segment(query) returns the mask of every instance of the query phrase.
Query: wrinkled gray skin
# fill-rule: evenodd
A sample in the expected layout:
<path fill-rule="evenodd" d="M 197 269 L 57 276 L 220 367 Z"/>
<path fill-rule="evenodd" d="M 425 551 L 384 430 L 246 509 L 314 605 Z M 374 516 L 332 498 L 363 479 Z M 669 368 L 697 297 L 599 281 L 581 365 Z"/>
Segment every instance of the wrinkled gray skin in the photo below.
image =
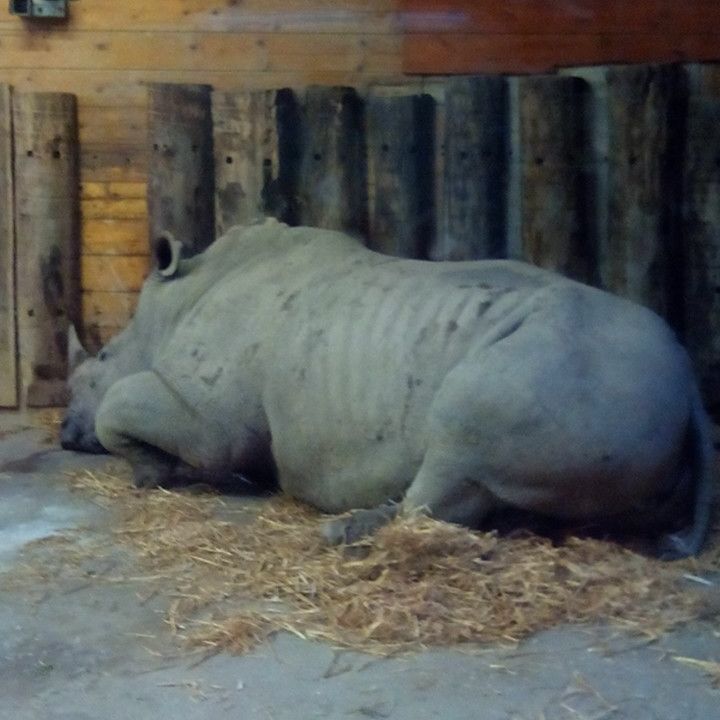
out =
<path fill-rule="evenodd" d="M 513 261 L 434 263 L 391 258 L 371 252 L 344 234 L 271 222 L 232 230 L 195 259 L 178 260 L 170 244 L 160 245 L 159 268 L 146 280 L 134 320 L 97 355 L 78 366 L 70 381 L 72 397 L 62 432 L 65 447 L 94 451 L 97 443 L 130 461 L 138 486 L 170 483 L 179 461 L 204 471 L 256 474 L 276 466 L 281 489 L 330 513 L 366 508 L 327 525 L 329 541 L 351 541 L 371 531 L 397 513 L 421 508 L 444 520 L 475 526 L 492 511 L 510 506 L 574 521 L 602 521 L 657 531 L 691 502 L 692 520 L 684 530 L 664 537 L 662 551 L 669 557 L 698 552 L 707 528 L 713 457 L 706 418 L 686 354 L 664 322 L 644 308 L 537 268 Z"/>

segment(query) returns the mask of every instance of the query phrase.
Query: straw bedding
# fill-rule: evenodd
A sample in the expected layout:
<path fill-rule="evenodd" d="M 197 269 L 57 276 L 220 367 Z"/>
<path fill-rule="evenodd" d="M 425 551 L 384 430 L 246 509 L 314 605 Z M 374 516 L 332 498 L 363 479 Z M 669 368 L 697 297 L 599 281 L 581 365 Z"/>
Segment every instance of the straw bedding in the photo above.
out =
<path fill-rule="evenodd" d="M 429 646 L 463 643 L 514 642 L 535 631 L 566 622 L 610 622 L 651 638 L 687 620 L 717 613 L 710 601 L 718 595 L 696 593 L 684 577 L 716 573 L 720 568 L 720 553 L 716 541 L 702 558 L 666 564 L 617 545 L 594 539 L 569 538 L 560 544 L 528 533 L 511 537 L 471 531 L 420 516 L 397 519 L 371 539 L 349 547 L 326 547 L 319 532 L 326 518 L 308 507 L 279 496 L 249 508 L 211 494 L 134 490 L 124 470 L 105 473 L 80 472 L 70 477 L 71 485 L 113 511 L 114 523 L 91 538 L 86 531 L 59 537 L 51 549 L 54 573 L 71 572 L 92 555 L 94 565 L 122 549 L 132 559 L 123 572 L 93 573 L 94 581 L 145 580 L 150 593 L 167 597 L 167 622 L 176 636 L 196 647 L 244 652 L 275 631 L 286 630 L 306 638 L 322 639 L 335 645 L 386 654 Z M 28 549 L 25 567 L 47 579 L 49 571 L 46 556 Z"/>

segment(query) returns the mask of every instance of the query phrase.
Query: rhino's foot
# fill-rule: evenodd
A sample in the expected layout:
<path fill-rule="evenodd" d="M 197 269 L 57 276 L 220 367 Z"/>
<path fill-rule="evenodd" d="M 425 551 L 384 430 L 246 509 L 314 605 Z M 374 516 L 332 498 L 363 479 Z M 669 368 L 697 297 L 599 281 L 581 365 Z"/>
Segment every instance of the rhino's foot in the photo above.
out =
<path fill-rule="evenodd" d="M 323 527 L 323 537 L 329 545 L 352 544 L 372 534 L 395 518 L 400 507 L 396 504 L 386 504 L 376 508 L 356 510 L 347 515 L 328 522 Z"/>

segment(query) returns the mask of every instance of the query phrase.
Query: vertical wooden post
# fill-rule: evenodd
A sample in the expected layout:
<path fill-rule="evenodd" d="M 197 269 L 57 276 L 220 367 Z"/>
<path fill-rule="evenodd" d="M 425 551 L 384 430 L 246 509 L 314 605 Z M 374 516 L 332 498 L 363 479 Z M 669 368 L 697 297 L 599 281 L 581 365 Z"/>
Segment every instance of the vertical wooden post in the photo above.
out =
<path fill-rule="evenodd" d="M 15 210 L 19 363 L 24 404 L 29 407 L 63 405 L 66 399 L 65 382 L 67 371 L 67 332 L 70 321 L 79 325 L 80 310 L 79 255 L 80 251 L 78 137 L 76 100 L 73 95 L 50 93 L 15 93 L 13 97 L 13 121 L 15 144 Z"/>
<path fill-rule="evenodd" d="M 347 231 L 367 237 L 367 173 L 363 101 L 352 88 L 311 86 L 306 91 L 303 113 L 302 153 L 298 186 L 298 202 L 299 222 L 307 225 Z"/>
<path fill-rule="evenodd" d="M 215 201 L 211 93 L 211 87 L 206 85 L 153 84 L 149 86 L 149 152 L 148 207 L 151 251 L 157 237 L 164 231 L 169 231 L 182 244 L 185 255 L 190 256 L 203 251 L 215 240 L 214 205 Z"/>
<path fill-rule="evenodd" d="M 677 217 L 681 176 L 681 156 L 685 118 L 680 70 L 677 66 L 642 66 L 613 67 L 607 71 L 609 143 L 607 236 L 602 239 L 598 256 L 602 287 L 648 306 L 675 324 L 680 321 L 681 309 L 680 274 L 675 275 L 678 265 Z"/>
<path fill-rule="evenodd" d="M 0 407 L 17 407 L 18 401 L 17 355 L 15 317 L 15 243 L 13 197 L 13 149 L 12 126 L 12 93 L 9 85 L 0 85 L 0 369 Z"/>
<path fill-rule="evenodd" d="M 372 93 L 367 100 L 367 141 L 369 190 L 369 217 L 370 229 L 368 247 L 389 255 L 416 258 L 426 258 L 434 224 L 433 169 L 434 161 L 434 134 L 433 130 L 434 100 L 428 95 L 384 96 Z"/>
<path fill-rule="evenodd" d="M 459 260 L 505 257 L 506 253 L 505 234 L 505 214 L 507 191 L 508 130 L 509 126 L 507 80 L 501 76 L 478 76 L 448 80 L 445 93 L 444 166 L 442 202 L 438 215 L 437 239 L 431 254 L 434 259 Z"/>
<path fill-rule="evenodd" d="M 706 404 L 713 413 L 720 413 L 720 65 L 689 66 L 690 89 L 684 185 L 683 241 L 685 268 L 685 339 L 697 370 Z"/>
<path fill-rule="evenodd" d="M 523 254 L 531 262 L 583 281 L 591 281 L 595 252 L 595 240 L 591 215 L 589 179 L 585 170 L 586 126 L 585 112 L 587 85 L 581 78 L 557 76 L 522 77 L 519 82 L 522 203 L 521 222 Z"/>
<path fill-rule="evenodd" d="M 278 190 L 279 162 L 276 105 L 277 91 L 214 92 L 212 98 L 216 192 L 215 217 L 217 237 L 223 234 L 233 225 L 250 223 L 266 215 L 276 215 L 278 210 L 277 194 Z"/>

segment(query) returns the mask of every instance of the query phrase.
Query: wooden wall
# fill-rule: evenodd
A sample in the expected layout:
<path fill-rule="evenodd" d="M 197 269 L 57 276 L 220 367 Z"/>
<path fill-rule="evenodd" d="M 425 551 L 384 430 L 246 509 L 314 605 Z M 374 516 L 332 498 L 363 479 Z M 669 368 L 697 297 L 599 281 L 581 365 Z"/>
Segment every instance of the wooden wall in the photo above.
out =
<path fill-rule="evenodd" d="M 60 22 L 25 21 L 8 15 L 6 7 L 0 9 L 0 83 L 11 83 L 18 92 L 39 90 L 68 92 L 77 94 L 81 150 L 82 270 L 83 304 L 87 338 L 92 345 L 104 340 L 127 322 L 148 265 L 146 187 L 147 82 L 209 83 L 218 89 L 297 87 L 310 84 L 362 86 L 400 77 L 401 39 L 397 29 L 396 0 L 161 0 L 70 0 L 68 20 Z"/>
<path fill-rule="evenodd" d="M 70 0 L 68 20 L 59 22 L 24 21 L 0 9 L 0 83 L 11 83 L 19 92 L 37 90 L 74 93 L 78 96 L 82 196 L 82 281 L 86 339 L 96 345 L 127 323 L 147 266 L 147 82 L 209 83 L 217 89 L 299 87 L 311 84 L 364 86 L 402 80 L 403 73 L 422 74 L 541 71 L 560 66 L 623 61 L 699 60 L 719 57 L 720 4 L 715 0 L 476 0 L 166 0 Z"/>
<path fill-rule="evenodd" d="M 598 64 L 715 60 L 720 59 L 720 1 L 709 0 L 400 0 L 402 20 L 406 33 L 403 52 L 403 70 L 408 73 L 433 74 L 462 73 L 519 73 L 544 72 L 563 67 Z"/>

